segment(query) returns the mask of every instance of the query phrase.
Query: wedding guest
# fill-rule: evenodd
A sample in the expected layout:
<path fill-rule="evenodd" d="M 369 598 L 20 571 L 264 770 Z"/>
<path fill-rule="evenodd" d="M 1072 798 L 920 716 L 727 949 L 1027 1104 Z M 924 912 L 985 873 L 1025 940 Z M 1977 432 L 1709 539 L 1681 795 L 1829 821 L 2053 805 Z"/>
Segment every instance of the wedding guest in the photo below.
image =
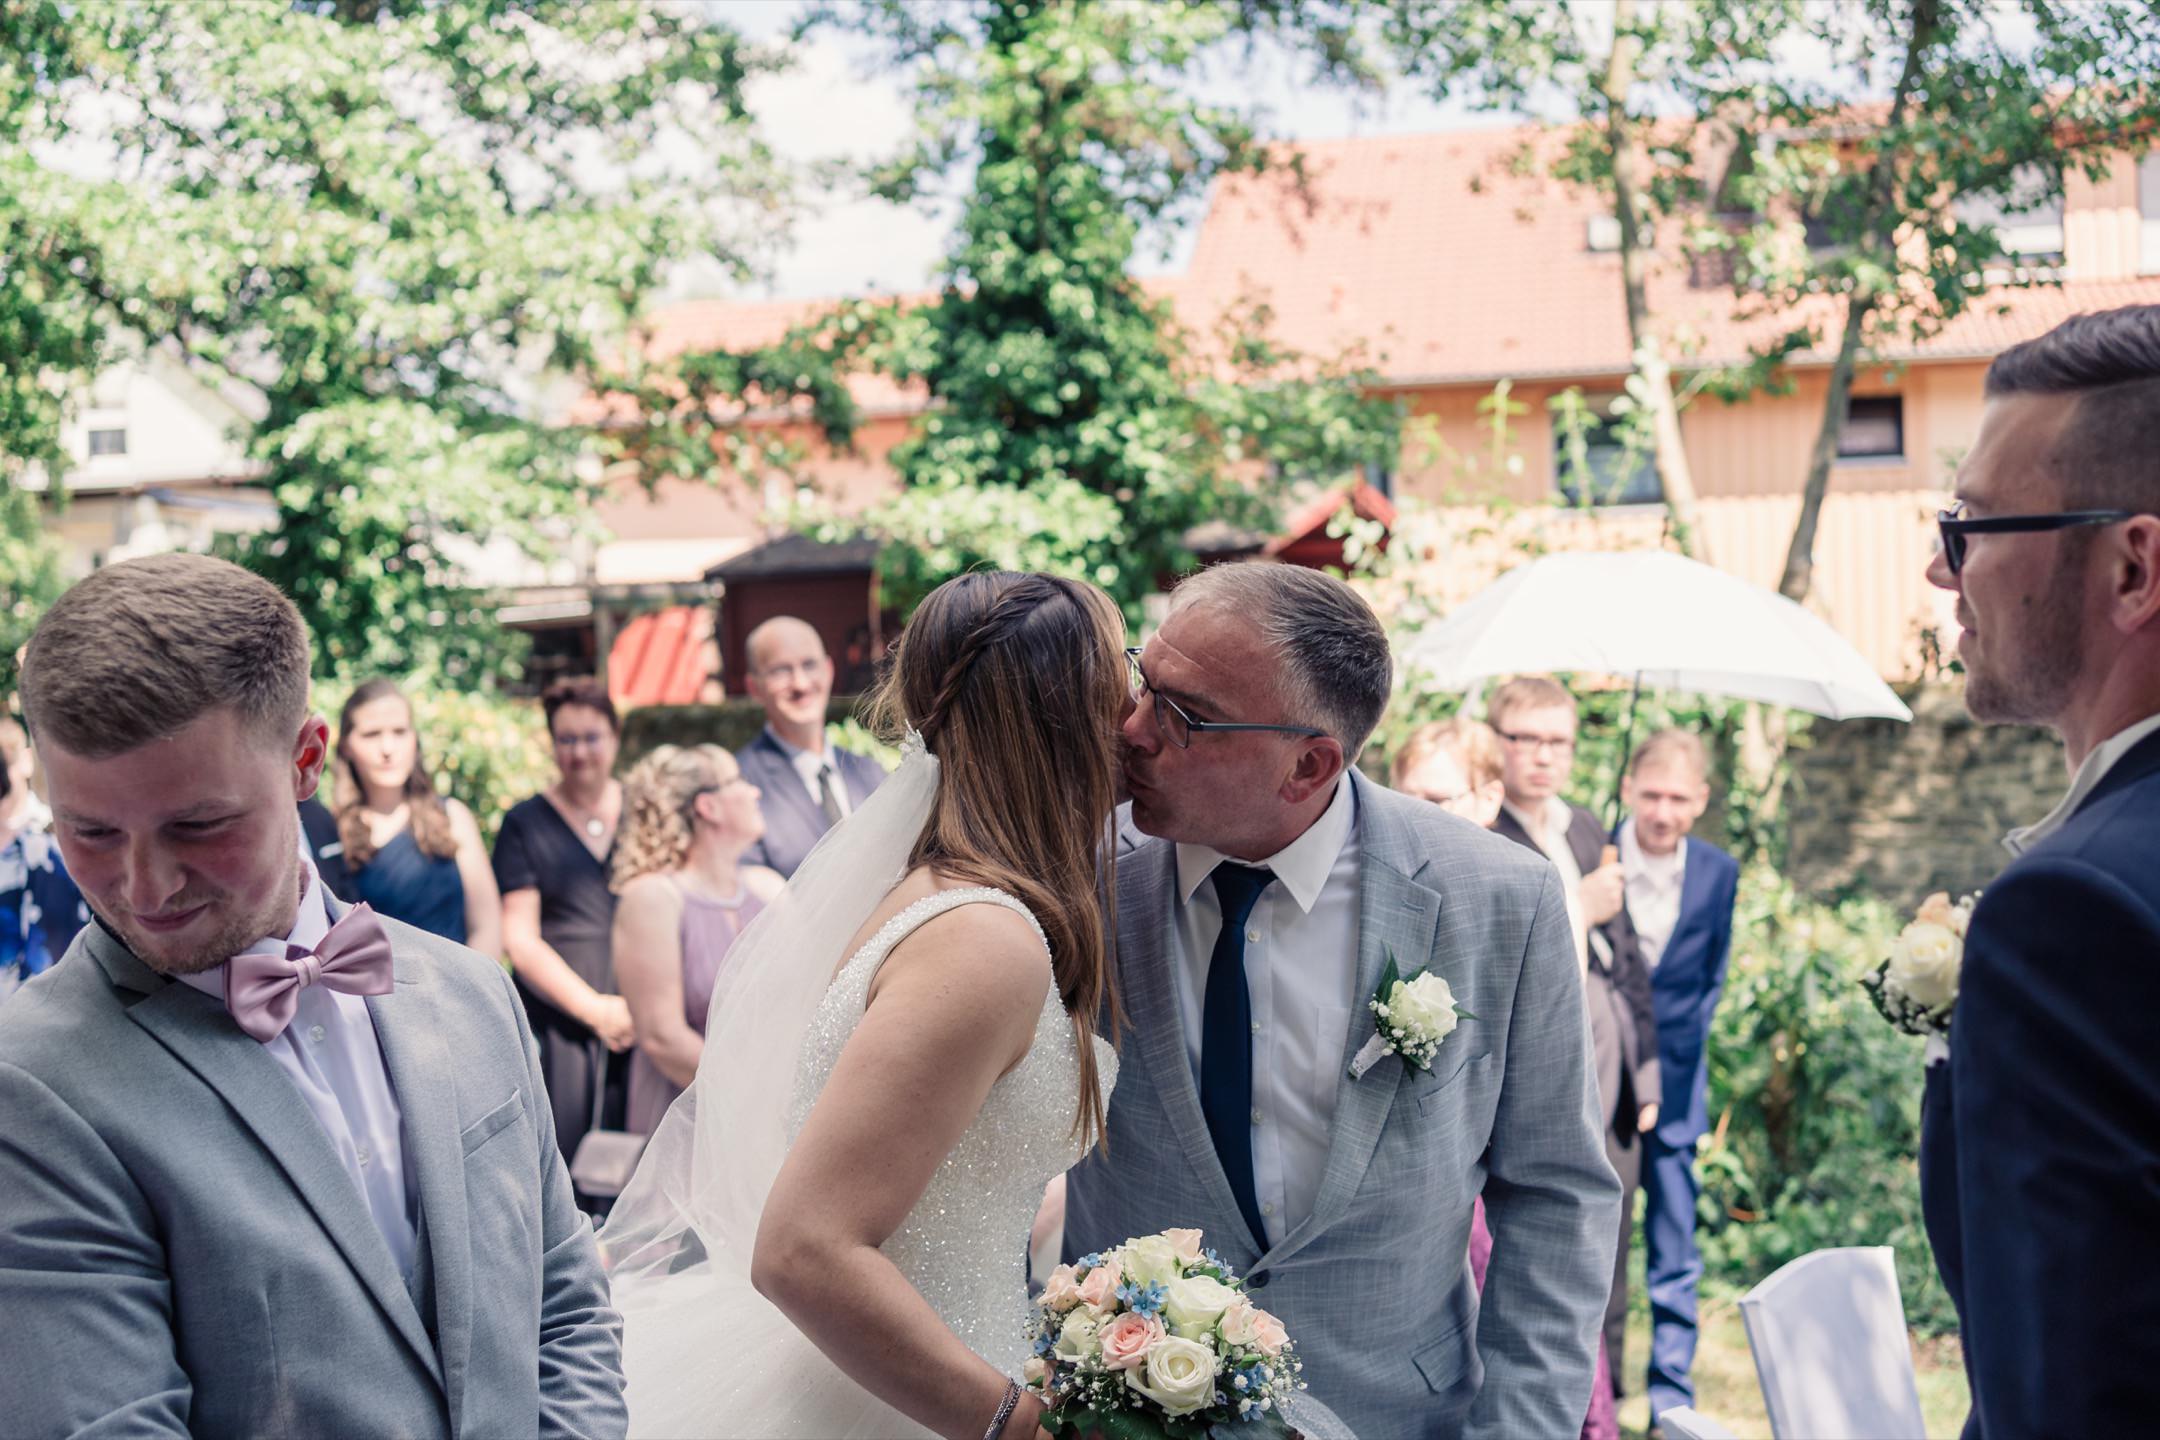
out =
<path fill-rule="evenodd" d="M 826 830 L 851 813 L 876 789 L 884 774 L 876 760 L 842 749 L 830 734 L 827 719 L 835 669 L 816 629 L 800 619 L 782 616 L 762 622 L 747 636 L 747 690 L 764 707 L 767 723 L 757 738 L 736 754 L 742 774 L 763 794 L 765 832 L 747 853 L 747 861 L 790 877 Z"/>
<path fill-rule="evenodd" d="M 2160 305 L 2081 315 L 1996 357 L 1987 374 L 1979 433 L 1961 466 L 1928 579 L 1955 594 L 1967 708 L 1981 721 L 2048 726 L 2064 741 L 2068 792 L 2046 817 L 2005 837 L 2014 861 L 1983 890 L 1967 932 L 1945 1064 L 1928 1068 L 1922 1147 L 1923 1207 L 1938 1266 L 1958 1311 L 1973 1399 L 1966 1437 L 2142 1434 L 2160 1403 L 2160 1114 L 2160 732 Z"/>
<path fill-rule="evenodd" d="M 89 916 L 50 831 L 50 813 L 30 786 L 36 765 L 24 729 L 14 720 L 0 715 L 0 1000 L 59 960 Z"/>
<path fill-rule="evenodd" d="M 502 953 L 502 906 L 488 854 L 474 816 L 460 800 L 438 794 L 426 768 L 408 699 L 393 681 L 377 678 L 358 685 L 341 708 L 334 773 L 334 800 L 343 860 L 358 898 L 377 911 L 496 958 Z"/>
<path fill-rule="evenodd" d="M 1419 727 L 1407 740 L 1392 765 L 1394 788 L 1435 804 L 1487 830 L 1495 827 L 1504 799 L 1504 761 L 1498 736 L 1482 721 L 1460 716 Z M 1580 1432 L 1581 1440 L 1617 1440 L 1618 1421 L 1608 1359 L 1600 1344 L 1587 1412 Z M 1474 1204 L 1468 1256 L 1474 1281 L 1482 1293 L 1494 1243 L 1481 1195 Z"/>
<path fill-rule="evenodd" d="M 1503 762 L 1499 739 L 1488 724 L 1467 717 L 1460 716 L 1420 726 L 1405 741 L 1391 763 L 1391 785 L 1399 791 L 1428 801 L 1489 830 L 1497 820 L 1505 794 Z"/>
<path fill-rule="evenodd" d="M 57 838 L 97 917 L 69 956 L 0 1010 L 0 1315 L 8 1317 L 0 1428 L 15 1436 L 623 1435 L 620 1329 L 588 1223 L 573 1207 L 520 1005 L 499 966 L 437 937 L 326 898 L 300 848 L 296 801 L 315 790 L 330 747 L 327 725 L 308 711 L 309 637 L 292 602 L 259 577 L 203 555 L 165 554 L 103 567 L 67 591 L 40 620 L 23 659 L 23 704 L 48 778 Z"/>
<path fill-rule="evenodd" d="M 716 981 L 733 942 L 786 883 L 772 870 L 743 863 L 743 855 L 762 832 L 758 789 L 742 777 L 732 755 L 718 746 L 661 747 L 636 765 L 624 783 L 625 817 L 612 861 L 617 900 L 611 949 L 620 993 L 628 1004 L 637 1038 L 631 1061 L 626 1129 L 649 1135 L 697 1070 Z"/>
<path fill-rule="evenodd" d="M 1560 793 L 1572 773 L 1577 724 L 1575 700 L 1561 684 L 1546 677 L 1522 677 L 1503 684 L 1488 701 L 1489 720 L 1502 742 L 1504 802 L 1495 832 L 1546 855 L 1559 870 L 1581 965 L 1605 1123 L 1607 1153 L 1623 1184 L 1619 1244 L 1605 1323 L 1605 1342 L 1615 1397 L 1620 1394 L 1626 1312 L 1626 1239 L 1630 1235 L 1643 1151 L 1638 1137 L 1656 1125 L 1661 1093 L 1656 1029 L 1648 970 L 1624 905 L 1624 872 L 1615 855 L 1607 854 L 1606 833 L 1593 811 L 1569 804 Z"/>
<path fill-rule="evenodd" d="M 628 1066 L 612 1057 L 631 1048 L 635 1035 L 628 1005 L 616 992 L 609 952 L 615 900 L 609 881 L 609 863 L 622 806 L 622 789 L 611 773 L 619 750 L 619 718 L 603 686 L 591 679 L 565 679 L 548 688 L 542 702 L 559 777 L 555 784 L 510 808 L 499 829 L 492 862 L 502 896 L 504 949 L 523 993 L 539 1046 L 559 1144 L 567 1160 L 593 1122 L 596 1084 L 601 1086 L 606 1123 L 619 1127 Z"/>
<path fill-rule="evenodd" d="M 337 818 L 318 796 L 311 796 L 299 802 L 298 809 L 302 833 L 302 845 L 328 891 L 347 904 L 357 903 L 359 898 L 344 857 L 344 842 L 340 833 Z M 327 781 L 322 788 L 328 790 L 331 786 Z"/>
<path fill-rule="evenodd" d="M 1651 1335 L 1647 1390 L 1652 1425 L 1668 1410 L 1693 1405 L 1691 1369 L 1697 1336 L 1697 1285 L 1702 1269 L 1695 1236 L 1697 1186 L 1694 1149 L 1707 1128 L 1707 1044 L 1729 957 L 1739 865 L 1724 851 L 1689 834 L 1709 802 L 1709 760 L 1701 739 L 1686 730 L 1667 729 L 1650 736 L 1635 749 L 1621 786 L 1627 815 L 1618 836 L 1627 911 L 1649 969 L 1663 1093 L 1657 1120 L 1643 1127 L 1644 1234 Z"/>

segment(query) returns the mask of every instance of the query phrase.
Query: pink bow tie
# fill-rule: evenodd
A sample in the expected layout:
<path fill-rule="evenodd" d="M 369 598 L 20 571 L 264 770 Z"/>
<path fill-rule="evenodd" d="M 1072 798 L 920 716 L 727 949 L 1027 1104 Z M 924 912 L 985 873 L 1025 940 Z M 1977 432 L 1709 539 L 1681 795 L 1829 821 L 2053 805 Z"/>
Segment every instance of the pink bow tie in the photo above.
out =
<path fill-rule="evenodd" d="M 267 1043 L 283 1032 L 292 1020 L 301 990 L 316 983 L 349 995 L 383 995 L 393 990 L 392 953 L 388 934 L 368 904 L 360 903 L 332 926 L 314 950 L 288 943 L 283 954 L 243 953 L 232 958 L 226 969 L 226 1007 L 243 1030 L 259 1042 Z"/>

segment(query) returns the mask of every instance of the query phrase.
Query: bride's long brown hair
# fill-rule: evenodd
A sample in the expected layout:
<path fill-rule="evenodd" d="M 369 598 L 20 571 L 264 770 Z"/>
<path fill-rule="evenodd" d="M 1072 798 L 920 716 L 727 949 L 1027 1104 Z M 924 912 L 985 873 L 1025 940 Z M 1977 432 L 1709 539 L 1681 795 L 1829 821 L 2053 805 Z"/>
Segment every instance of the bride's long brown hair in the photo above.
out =
<path fill-rule="evenodd" d="M 1114 932 L 1113 850 L 1108 823 L 1115 805 L 1120 723 L 1128 694 L 1121 613 L 1105 593 L 1086 583 L 1037 574 L 977 572 L 948 581 L 921 603 L 903 634 L 867 712 L 888 736 L 912 726 L 940 761 L 939 792 L 909 861 L 944 876 L 1002 889 L 1028 905 L 1048 938 L 1057 990 L 1076 1032 L 1082 1081 L 1073 1132 L 1085 1145 L 1103 1133 L 1105 1109 L 1092 1042 L 1098 1023 L 1120 1024 L 1105 939 Z"/>

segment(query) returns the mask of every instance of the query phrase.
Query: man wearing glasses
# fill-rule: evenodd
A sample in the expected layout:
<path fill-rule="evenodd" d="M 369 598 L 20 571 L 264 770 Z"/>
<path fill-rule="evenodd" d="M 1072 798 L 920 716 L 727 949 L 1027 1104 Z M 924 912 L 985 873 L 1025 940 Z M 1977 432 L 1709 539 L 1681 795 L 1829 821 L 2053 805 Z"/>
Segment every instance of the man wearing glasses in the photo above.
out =
<path fill-rule="evenodd" d="M 2000 355 L 1989 369 L 1980 432 L 1960 471 L 1928 579 L 1955 594 L 1968 709 L 1981 721 L 2046 725 L 2062 736 L 2072 777 L 2068 793 L 2046 818 L 2005 838 L 2015 860 L 1986 888 L 1969 926 L 1946 1062 L 1928 1067 L 1922 1148 L 1923 1205 L 1938 1267 L 1959 1312 L 1973 1399 L 1966 1437 L 2127 1434 L 2150 1427 L 2160 1399 L 2160 1009 L 2160 305 L 2083 315 Z"/>
<path fill-rule="evenodd" d="M 1369 607 L 1343 582 L 1296 566 L 1250 562 L 1207 569 L 1178 588 L 1166 623 L 1132 659 L 1135 704 L 1123 727 L 1131 805 L 1117 866 L 1117 984 L 1129 1026 L 1104 1145 L 1067 1176 L 1066 1247 L 1069 1260 L 1166 1227 L 1197 1228 L 1297 1338 L 1310 1394 L 1364 1436 L 1488 1439 L 1576 1433 L 1587 1402 L 1617 1229 L 1617 1186 L 1601 1145 L 1576 962 L 1558 879 L 1544 862 L 1425 803 L 1374 785 L 1351 766 L 1388 702 L 1392 667 L 1385 634 Z M 1429 968 L 1465 1012 L 1426 1068 L 1374 1049 L 1373 999 L 1389 964 L 1404 978 Z M 1473 1203 L 1482 1188 L 1497 1235 L 1481 1310 L 1466 1262 Z M 1306 1434 L 1333 1428 L 1293 1414 Z"/>
<path fill-rule="evenodd" d="M 1627 1250 L 1644 1151 L 1641 1137 L 1656 1128 L 1662 1084 L 1650 972 L 1625 904 L 1625 872 L 1594 812 L 1567 802 L 1561 793 L 1573 774 L 1577 706 L 1570 692 L 1549 677 L 1520 677 L 1497 688 L 1488 703 L 1488 720 L 1501 738 L 1505 800 L 1494 831 L 1547 857 L 1559 873 L 1569 908 L 1593 1045 L 1607 1154 L 1624 1187 L 1603 1334 L 1613 1399 L 1619 1397 L 1627 1301 Z"/>

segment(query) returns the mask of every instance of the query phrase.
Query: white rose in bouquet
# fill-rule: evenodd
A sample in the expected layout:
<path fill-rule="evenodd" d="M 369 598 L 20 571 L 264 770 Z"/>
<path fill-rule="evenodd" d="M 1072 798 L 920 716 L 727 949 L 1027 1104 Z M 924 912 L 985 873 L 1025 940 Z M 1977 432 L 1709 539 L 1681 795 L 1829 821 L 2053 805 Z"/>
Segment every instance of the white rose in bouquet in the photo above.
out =
<path fill-rule="evenodd" d="M 1156 1342 L 1148 1351 L 1143 1368 L 1125 1372 L 1126 1384 L 1161 1407 L 1166 1414 L 1181 1417 L 1212 1404 L 1218 1363 L 1213 1348 L 1197 1341 L 1171 1336 Z"/>
<path fill-rule="evenodd" d="M 1219 1319 L 1238 1297 L 1238 1292 L 1209 1275 L 1193 1275 L 1175 1280 L 1168 1285 L 1163 1313 L 1172 1334 L 1189 1339 L 1202 1340 L 1213 1331 Z"/>
<path fill-rule="evenodd" d="M 1083 1308 L 1074 1310 L 1066 1316 L 1055 1342 L 1054 1353 L 1061 1360 L 1072 1364 L 1099 1354 L 1099 1333 L 1101 1321 L 1092 1311 Z"/>
<path fill-rule="evenodd" d="M 1133 1285 L 1161 1284 L 1167 1286 L 1182 1275 L 1182 1266 L 1172 1241 L 1161 1235 L 1151 1235 L 1129 1241 L 1119 1249 L 1124 1279 Z"/>

